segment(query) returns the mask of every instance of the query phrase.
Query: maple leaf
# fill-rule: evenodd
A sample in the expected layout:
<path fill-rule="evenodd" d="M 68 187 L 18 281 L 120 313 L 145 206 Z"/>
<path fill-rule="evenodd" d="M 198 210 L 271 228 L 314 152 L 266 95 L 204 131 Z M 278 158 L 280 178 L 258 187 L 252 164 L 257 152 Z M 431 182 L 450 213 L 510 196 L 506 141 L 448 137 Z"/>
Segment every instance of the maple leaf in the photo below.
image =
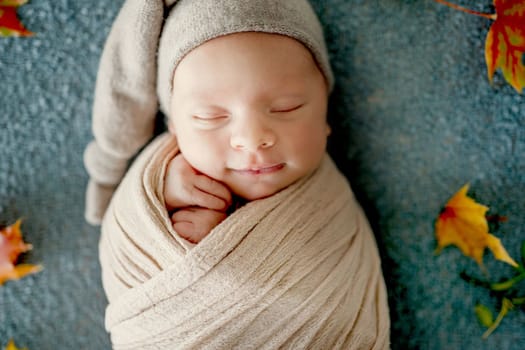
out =
<path fill-rule="evenodd" d="M 496 9 L 496 18 L 490 29 L 486 39 L 485 48 L 485 56 L 486 60 L 488 77 L 491 82 L 496 69 L 500 68 L 507 82 L 513 86 L 520 94 L 525 84 L 525 67 L 523 63 L 523 55 L 525 51 L 525 0 L 495 0 L 494 5 Z"/>
<path fill-rule="evenodd" d="M 8 280 L 14 280 L 19 279 L 29 274 L 33 274 L 42 270 L 42 266 L 38 265 L 24 264 L 15 265 L 19 255 L 32 249 L 31 245 L 24 242 L 20 228 L 21 224 L 21 220 L 18 220 L 12 225 L 0 230 L 0 286 Z"/>
<path fill-rule="evenodd" d="M 476 202 L 466 194 L 470 185 L 466 184 L 449 200 L 437 219 L 435 226 L 435 230 L 438 244 L 436 251 L 438 253 L 445 247 L 449 245 L 456 245 L 463 253 L 463 254 L 472 258 L 481 266 L 484 266 L 482 261 L 485 248 L 491 250 L 496 259 L 503 261 L 515 267 L 519 266 L 509 255 L 498 238 L 488 232 L 488 223 L 485 215 L 489 208 Z"/>
<path fill-rule="evenodd" d="M 14 339 L 10 339 L 8 343 L 5 348 L 5 350 L 27 350 L 27 348 L 18 348 L 15 344 L 13 340 Z"/>
<path fill-rule="evenodd" d="M 493 20 L 494 21 L 490 28 L 485 41 L 485 57 L 488 79 L 492 82 L 495 71 L 500 68 L 506 81 L 520 93 L 525 85 L 525 69 L 523 58 L 525 51 L 525 0 L 494 0 L 494 5 L 496 13 L 488 14 L 470 10 L 443 0 L 435 0 L 435 1 L 458 10 Z"/>
<path fill-rule="evenodd" d="M 30 36 L 34 34 L 27 30 L 18 19 L 16 12 L 16 8 L 28 2 L 28 0 L 0 0 L 0 36 Z"/>

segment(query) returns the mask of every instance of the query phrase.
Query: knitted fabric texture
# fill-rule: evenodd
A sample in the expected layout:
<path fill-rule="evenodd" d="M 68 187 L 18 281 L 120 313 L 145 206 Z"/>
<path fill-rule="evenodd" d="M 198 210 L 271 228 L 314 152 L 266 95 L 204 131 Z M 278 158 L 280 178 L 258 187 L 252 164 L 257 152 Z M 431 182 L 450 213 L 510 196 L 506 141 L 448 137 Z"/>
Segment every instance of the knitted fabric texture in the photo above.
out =
<path fill-rule="evenodd" d="M 389 315 L 385 288 L 376 245 L 367 220 L 356 201 L 346 180 L 327 155 L 320 166 L 312 175 L 265 199 L 250 202 L 230 215 L 196 246 L 185 241 L 174 231 L 164 206 L 163 181 L 166 165 L 178 151 L 175 137 L 165 133 L 145 149 L 134 163 L 117 190 L 103 221 L 100 254 L 104 287 L 110 303 L 106 311 L 106 328 L 111 334 L 113 349 L 389 349 Z"/>
<path fill-rule="evenodd" d="M 235 0 L 166 1 L 156 0 L 126 0 L 110 32 L 102 55 L 97 79 L 93 112 L 93 132 L 95 139 L 86 149 L 84 156 L 85 165 L 90 177 L 86 198 L 86 220 L 94 225 L 100 223 L 113 192 L 126 171 L 129 159 L 153 137 L 155 120 L 159 107 L 164 114 L 169 116 L 169 104 L 173 74 L 177 65 L 186 54 L 203 43 L 217 37 L 234 33 L 252 31 L 286 35 L 303 43 L 311 51 L 331 90 L 334 81 L 320 23 L 307 0 L 259 0 L 255 1 Z"/>

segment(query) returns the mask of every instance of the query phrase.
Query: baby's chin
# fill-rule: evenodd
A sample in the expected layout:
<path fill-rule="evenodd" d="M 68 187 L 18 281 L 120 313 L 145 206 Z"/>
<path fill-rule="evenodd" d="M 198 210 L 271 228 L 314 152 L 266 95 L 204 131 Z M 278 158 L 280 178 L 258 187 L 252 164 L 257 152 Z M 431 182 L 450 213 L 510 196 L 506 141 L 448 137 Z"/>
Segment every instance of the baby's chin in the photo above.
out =
<path fill-rule="evenodd" d="M 276 193 L 280 191 L 281 190 L 267 191 L 263 191 L 259 192 L 240 190 L 234 189 L 232 191 L 234 195 L 244 200 L 248 201 L 252 201 L 269 197 Z"/>
<path fill-rule="evenodd" d="M 257 185 L 246 188 L 240 188 L 236 186 L 231 186 L 230 188 L 233 194 L 247 201 L 252 201 L 261 199 L 269 197 L 275 194 L 288 187 L 291 184 L 283 184 L 279 186 L 262 186 L 258 187 Z"/>

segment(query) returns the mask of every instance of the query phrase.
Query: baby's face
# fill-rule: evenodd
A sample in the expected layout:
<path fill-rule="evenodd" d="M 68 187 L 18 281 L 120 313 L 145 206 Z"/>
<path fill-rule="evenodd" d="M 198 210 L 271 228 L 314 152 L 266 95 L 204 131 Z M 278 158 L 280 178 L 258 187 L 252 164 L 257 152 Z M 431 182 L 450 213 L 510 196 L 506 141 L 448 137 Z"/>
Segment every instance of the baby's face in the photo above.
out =
<path fill-rule="evenodd" d="M 327 86 L 309 51 L 301 43 L 284 36 L 258 33 L 242 33 L 217 38 L 205 43 L 192 51 L 181 61 L 174 74 L 171 107 L 170 130 L 176 134 L 181 152 L 189 163 L 197 170 L 225 184 L 237 195 L 248 200 L 253 200 L 271 195 L 288 186 L 317 168 L 325 152 L 329 127 L 326 120 L 327 98 Z"/>

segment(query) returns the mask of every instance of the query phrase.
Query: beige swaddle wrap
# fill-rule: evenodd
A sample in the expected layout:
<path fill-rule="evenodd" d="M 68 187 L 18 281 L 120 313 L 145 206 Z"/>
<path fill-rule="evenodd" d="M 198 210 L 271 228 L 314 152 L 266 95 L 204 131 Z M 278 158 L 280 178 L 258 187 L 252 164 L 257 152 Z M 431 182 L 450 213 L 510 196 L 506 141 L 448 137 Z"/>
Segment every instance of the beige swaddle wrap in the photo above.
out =
<path fill-rule="evenodd" d="M 197 245 L 190 244 L 174 232 L 163 200 L 163 177 L 167 162 L 178 152 L 175 138 L 165 133 L 147 147 L 137 159 L 114 195 L 103 222 L 100 251 L 104 287 L 110 302 L 106 312 L 106 327 L 110 333 L 114 349 L 387 349 L 389 345 L 389 318 L 386 293 L 376 246 L 370 227 L 347 182 L 327 155 L 317 171 L 271 197 L 251 202 L 236 210 Z"/>

